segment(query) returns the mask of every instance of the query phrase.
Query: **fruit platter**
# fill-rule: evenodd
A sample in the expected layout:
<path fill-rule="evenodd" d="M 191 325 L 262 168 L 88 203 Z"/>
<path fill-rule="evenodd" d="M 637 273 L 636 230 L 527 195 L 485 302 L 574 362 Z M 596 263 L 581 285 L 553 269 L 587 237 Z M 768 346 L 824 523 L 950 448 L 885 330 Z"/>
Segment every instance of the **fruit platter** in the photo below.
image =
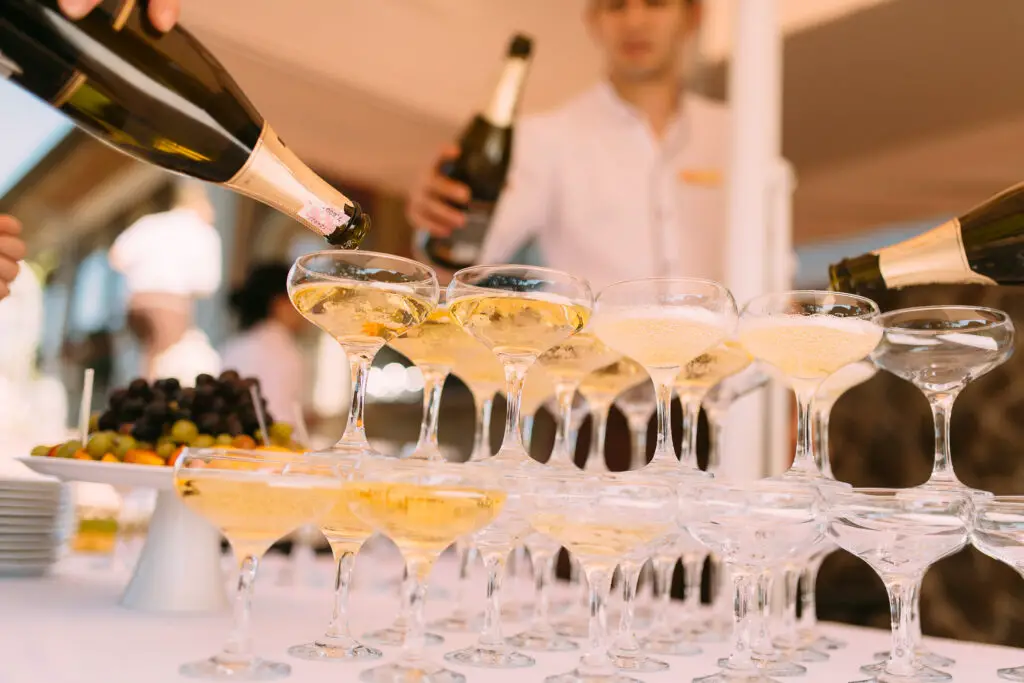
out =
<path fill-rule="evenodd" d="M 197 376 L 194 387 L 182 387 L 176 379 L 134 380 L 126 387 L 112 391 L 105 409 L 89 416 L 85 439 L 74 439 L 58 444 L 38 445 L 29 456 L 17 458 L 32 470 L 66 481 L 82 481 L 107 484 L 123 489 L 148 488 L 157 490 L 157 499 L 145 545 L 121 602 L 124 607 L 153 612 L 210 612 L 227 608 L 221 564 L 220 533 L 181 504 L 174 491 L 173 465 L 185 448 L 220 447 L 276 451 L 300 451 L 303 447 L 292 439 L 292 425 L 274 421 L 259 396 L 258 381 L 229 370 L 216 377 L 204 374 Z M 261 429 L 261 422 L 268 425 L 265 439 Z"/>

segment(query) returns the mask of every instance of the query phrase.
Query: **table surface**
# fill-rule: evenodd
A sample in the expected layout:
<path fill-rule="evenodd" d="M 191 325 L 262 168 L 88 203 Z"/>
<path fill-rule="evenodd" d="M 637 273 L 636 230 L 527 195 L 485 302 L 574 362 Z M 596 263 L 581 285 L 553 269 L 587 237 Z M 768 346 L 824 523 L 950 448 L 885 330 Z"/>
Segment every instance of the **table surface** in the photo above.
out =
<path fill-rule="evenodd" d="M 96 559 L 73 558 L 60 563 L 48 577 L 32 579 L 0 579 L 0 683 L 156 683 L 185 681 L 177 672 L 178 664 L 215 654 L 229 629 L 229 615 L 173 616 L 132 612 L 117 605 L 127 574 L 98 567 Z M 331 567 L 325 559 L 312 568 L 314 582 L 285 587 L 278 584 L 284 560 L 271 557 L 264 562 L 257 582 L 253 616 L 253 640 L 258 655 L 292 664 L 291 681 L 344 683 L 357 680 L 360 671 L 395 657 L 398 648 L 384 648 L 385 658 L 371 663 L 325 663 L 294 660 L 285 653 L 288 646 L 315 639 L 326 625 L 330 613 Z M 398 610 L 397 591 L 387 583 L 397 580 L 400 568 L 392 548 L 359 556 L 352 598 L 352 624 L 355 634 L 389 624 Z M 830 662 L 808 665 L 808 675 L 793 679 L 810 683 L 836 683 L 865 679 L 858 669 L 875 652 L 889 648 L 888 632 L 826 623 L 823 632 L 849 642 L 848 647 L 831 653 Z M 928 638 L 929 647 L 958 661 L 949 671 L 959 681 L 978 683 L 997 682 L 996 668 L 1024 665 L 1024 650 Z M 451 666 L 467 675 L 467 682 L 504 683 L 542 681 L 545 676 L 572 670 L 580 653 L 529 653 L 538 661 L 535 667 L 508 671 Z M 672 665 L 667 672 L 635 676 L 651 683 L 679 683 L 716 671 L 715 660 L 728 652 L 727 643 L 705 645 L 703 655 L 663 658 Z M 445 633 L 446 642 L 429 650 L 438 661 L 444 653 L 473 643 L 475 635 Z M 433 572 L 441 592 L 450 591 L 454 562 L 444 557 Z M 444 615 L 452 606 L 452 598 L 427 600 L 428 619 Z M 510 583 L 505 600 L 527 600 L 530 590 L 526 580 Z M 479 568 L 470 586 L 483 603 L 484 579 Z M 517 633 L 524 625 L 520 622 L 506 624 L 506 633 Z"/>

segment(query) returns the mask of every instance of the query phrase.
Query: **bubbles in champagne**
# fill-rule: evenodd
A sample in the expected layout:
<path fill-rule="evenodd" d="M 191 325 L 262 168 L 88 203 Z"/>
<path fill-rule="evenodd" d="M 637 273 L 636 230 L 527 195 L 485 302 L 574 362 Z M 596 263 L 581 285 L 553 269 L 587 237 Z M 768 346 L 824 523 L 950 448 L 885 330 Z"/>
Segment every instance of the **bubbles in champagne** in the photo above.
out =
<path fill-rule="evenodd" d="M 640 306 L 604 309 L 593 320 L 593 330 L 605 343 L 648 368 L 671 368 L 684 366 L 702 353 L 715 346 L 727 337 L 731 327 L 730 320 L 722 315 L 697 306 Z"/>
<path fill-rule="evenodd" d="M 787 377 L 803 379 L 823 379 L 846 365 L 865 358 L 876 347 L 883 331 L 875 322 L 857 318 L 822 315 L 796 315 L 781 314 L 755 318 L 745 318 L 740 322 L 739 341 L 753 356 L 774 366 Z"/>
<path fill-rule="evenodd" d="M 497 354 L 534 358 L 578 332 L 586 323 L 589 316 L 589 309 L 562 297 L 534 294 L 527 296 L 500 294 L 475 294 L 451 300 L 449 307 L 453 316 L 467 331 Z"/>
<path fill-rule="evenodd" d="M 344 345 L 360 345 L 377 348 L 424 321 L 434 307 L 432 303 L 405 290 L 389 288 L 385 285 L 375 284 L 360 285 L 320 282 L 300 286 L 289 292 L 293 303 L 298 312 Z"/>
<path fill-rule="evenodd" d="M 576 334 L 565 341 L 547 350 L 538 358 L 538 362 L 552 377 L 556 381 L 578 382 L 591 372 L 616 360 L 621 355 L 608 347 L 592 333 L 584 331 Z"/>

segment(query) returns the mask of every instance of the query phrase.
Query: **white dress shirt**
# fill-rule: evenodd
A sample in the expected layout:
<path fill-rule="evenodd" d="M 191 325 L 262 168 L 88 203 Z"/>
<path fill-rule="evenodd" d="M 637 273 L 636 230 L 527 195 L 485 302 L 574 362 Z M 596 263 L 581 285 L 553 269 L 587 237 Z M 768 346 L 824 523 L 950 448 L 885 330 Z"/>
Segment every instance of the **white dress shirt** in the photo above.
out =
<path fill-rule="evenodd" d="M 148 381 L 166 378 L 176 378 L 183 387 L 193 387 L 197 376 L 204 373 L 216 376 L 221 372 L 222 364 L 220 356 L 211 344 L 206 334 L 197 328 L 189 328 L 179 340 L 163 351 L 150 359 Z"/>
<path fill-rule="evenodd" d="M 242 377 L 255 377 L 259 380 L 262 397 L 267 401 L 269 411 L 275 420 L 294 423 L 295 406 L 303 402 L 303 383 L 305 375 L 302 353 L 292 334 L 282 325 L 273 321 L 264 321 L 225 343 L 222 353 L 223 367 L 228 370 L 237 370 Z"/>
<path fill-rule="evenodd" d="M 725 271 L 726 189 L 724 180 L 729 140 L 729 113 L 725 106 L 689 92 L 680 99 L 680 113 L 658 139 L 641 113 L 619 98 L 609 83 L 600 83 L 555 111 L 525 118 L 516 124 L 512 167 L 483 248 L 481 263 L 506 262 L 529 238 L 535 238 L 547 265 L 587 278 L 595 292 L 619 280 L 658 276 L 691 276 L 722 280 Z"/>

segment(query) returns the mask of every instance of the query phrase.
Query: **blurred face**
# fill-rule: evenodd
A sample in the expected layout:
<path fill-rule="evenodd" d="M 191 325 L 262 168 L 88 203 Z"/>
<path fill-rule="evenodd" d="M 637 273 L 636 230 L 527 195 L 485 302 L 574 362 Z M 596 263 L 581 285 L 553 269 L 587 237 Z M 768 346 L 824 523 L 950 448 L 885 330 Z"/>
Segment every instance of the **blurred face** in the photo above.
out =
<path fill-rule="evenodd" d="M 605 54 L 609 77 L 637 83 L 670 75 L 680 67 L 682 47 L 691 32 L 696 28 L 699 18 L 699 6 L 690 4 L 683 0 L 590 0 L 587 21 L 591 35 Z"/>
<path fill-rule="evenodd" d="M 299 314 L 286 295 L 276 297 L 272 302 L 270 309 L 270 317 L 293 333 L 302 333 L 307 327 L 311 327 L 303 317 Z"/>

